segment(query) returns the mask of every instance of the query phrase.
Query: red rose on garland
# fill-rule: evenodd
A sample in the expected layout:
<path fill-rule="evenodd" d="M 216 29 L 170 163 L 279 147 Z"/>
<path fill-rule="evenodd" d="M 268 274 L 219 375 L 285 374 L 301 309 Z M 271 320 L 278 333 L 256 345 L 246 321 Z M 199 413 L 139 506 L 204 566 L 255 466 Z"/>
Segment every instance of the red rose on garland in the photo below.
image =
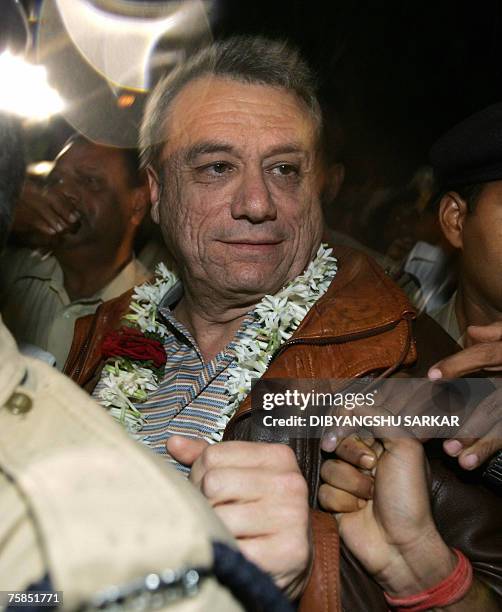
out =
<path fill-rule="evenodd" d="M 151 361 L 156 369 L 163 367 L 166 362 L 166 354 L 162 343 L 158 340 L 148 337 L 139 330 L 128 326 L 123 326 L 119 330 L 108 333 L 103 340 L 102 349 L 102 355 L 105 357 L 123 357 L 135 361 Z"/>

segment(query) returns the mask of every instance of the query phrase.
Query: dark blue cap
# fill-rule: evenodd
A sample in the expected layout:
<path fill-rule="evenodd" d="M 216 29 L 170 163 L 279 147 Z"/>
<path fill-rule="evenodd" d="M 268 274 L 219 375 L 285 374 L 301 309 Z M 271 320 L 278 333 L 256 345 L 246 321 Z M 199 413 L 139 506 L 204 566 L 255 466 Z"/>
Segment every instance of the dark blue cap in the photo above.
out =
<path fill-rule="evenodd" d="M 472 115 L 455 126 L 435 142 L 430 151 L 429 158 L 434 171 L 435 178 L 439 188 L 444 189 L 498 180 L 502 180 L 502 102 L 490 106 Z"/>

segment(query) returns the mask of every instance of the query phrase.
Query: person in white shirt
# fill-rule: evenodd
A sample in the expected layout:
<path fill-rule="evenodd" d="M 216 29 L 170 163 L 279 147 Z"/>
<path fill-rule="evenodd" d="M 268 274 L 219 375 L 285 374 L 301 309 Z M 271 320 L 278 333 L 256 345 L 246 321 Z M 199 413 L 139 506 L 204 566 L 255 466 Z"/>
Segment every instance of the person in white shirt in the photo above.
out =
<path fill-rule="evenodd" d="M 77 135 L 69 141 L 58 156 L 45 189 L 26 188 L 20 199 L 14 222 L 14 230 L 49 248 L 53 254 L 43 257 L 29 249 L 10 249 L 3 257 L 1 280 L 2 292 L 0 303 L 6 325 L 21 346 L 33 345 L 53 355 L 58 369 L 63 369 L 71 344 L 76 319 L 94 312 L 102 302 L 114 298 L 148 278 L 150 272 L 134 257 L 133 244 L 137 230 L 149 208 L 149 201 L 144 176 L 138 169 L 134 152 L 95 144 Z"/>

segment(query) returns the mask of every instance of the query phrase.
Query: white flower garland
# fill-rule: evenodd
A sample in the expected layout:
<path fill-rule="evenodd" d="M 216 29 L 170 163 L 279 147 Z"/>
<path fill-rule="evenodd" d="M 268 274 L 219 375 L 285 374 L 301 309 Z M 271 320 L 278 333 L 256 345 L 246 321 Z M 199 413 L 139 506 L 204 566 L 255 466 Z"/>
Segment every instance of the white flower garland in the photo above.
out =
<path fill-rule="evenodd" d="M 103 386 L 99 391 L 98 396 L 104 406 L 108 407 L 111 414 L 126 428 L 129 433 L 136 434 L 141 430 L 144 424 L 144 419 L 141 413 L 135 406 L 132 400 L 143 403 L 148 397 L 148 393 L 156 390 L 160 382 L 155 372 L 148 368 L 143 367 L 131 362 L 128 358 L 118 357 L 106 364 L 103 370 L 102 381 Z M 142 332 L 152 333 L 163 339 L 168 334 L 168 328 L 157 318 L 158 306 L 163 296 L 174 286 L 178 279 L 174 273 L 168 270 L 164 263 L 159 263 L 156 268 L 153 284 L 148 282 L 134 288 L 130 309 L 130 313 L 123 318 Z"/>
<path fill-rule="evenodd" d="M 273 355 L 281 345 L 291 337 L 313 305 L 327 290 L 337 271 L 337 260 L 331 256 L 332 249 L 321 243 L 315 258 L 309 265 L 304 273 L 296 278 L 274 296 L 266 295 L 253 310 L 254 324 L 244 331 L 245 337 L 237 344 L 235 351 L 237 359 L 230 367 L 227 388 L 229 395 L 229 402 L 218 423 L 218 428 L 212 438 L 217 441 L 221 440 L 226 425 L 235 413 L 240 404 L 250 392 L 253 380 L 262 376 L 265 372 Z"/>
<path fill-rule="evenodd" d="M 296 278 L 274 296 L 266 295 L 253 310 L 254 321 L 252 325 L 244 331 L 244 336 L 235 347 L 236 360 L 229 369 L 227 388 L 229 401 L 218 422 L 218 429 L 212 434 L 213 441 L 220 441 L 226 426 L 242 401 L 250 392 L 253 379 L 261 377 L 267 369 L 271 358 L 278 348 L 291 337 L 315 302 L 325 293 L 337 271 L 337 261 L 331 254 L 333 250 L 321 244 L 315 258 L 304 273 Z M 103 386 L 98 394 L 102 403 L 110 409 L 110 413 L 122 423 L 130 433 L 136 434 L 143 426 L 145 420 L 132 401 L 143 402 L 157 389 L 160 381 L 152 370 L 138 365 L 125 358 L 119 357 L 104 367 Z M 168 333 L 167 327 L 158 320 L 157 316 L 159 303 L 168 290 L 177 282 L 178 278 L 161 263 L 157 267 L 154 283 L 146 283 L 135 288 L 132 298 L 131 311 L 124 319 L 142 332 L 152 333 L 162 338 Z"/>

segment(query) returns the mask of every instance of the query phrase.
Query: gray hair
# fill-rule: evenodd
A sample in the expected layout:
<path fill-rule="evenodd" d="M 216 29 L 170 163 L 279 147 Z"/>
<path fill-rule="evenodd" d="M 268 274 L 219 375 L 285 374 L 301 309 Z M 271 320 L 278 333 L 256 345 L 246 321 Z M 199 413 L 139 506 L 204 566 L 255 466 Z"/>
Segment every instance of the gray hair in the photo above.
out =
<path fill-rule="evenodd" d="M 4 113 L 0 113 L 0 251 L 2 250 L 7 239 L 11 224 L 15 204 L 21 190 L 25 172 L 25 163 L 21 129 L 19 121 Z"/>
<path fill-rule="evenodd" d="M 146 106 L 140 132 L 140 153 L 142 167 L 151 166 L 158 171 L 160 158 L 165 141 L 164 129 L 169 108 L 177 94 L 189 83 L 197 79 L 208 75 L 231 79 L 242 83 L 264 85 L 284 89 L 294 93 L 304 102 L 314 121 L 319 141 L 322 124 L 321 111 L 316 92 L 316 86 L 314 77 L 306 62 L 302 58 L 298 50 L 284 41 L 275 41 L 260 37 L 239 36 L 216 43 L 202 50 L 159 81 L 150 96 Z"/>

